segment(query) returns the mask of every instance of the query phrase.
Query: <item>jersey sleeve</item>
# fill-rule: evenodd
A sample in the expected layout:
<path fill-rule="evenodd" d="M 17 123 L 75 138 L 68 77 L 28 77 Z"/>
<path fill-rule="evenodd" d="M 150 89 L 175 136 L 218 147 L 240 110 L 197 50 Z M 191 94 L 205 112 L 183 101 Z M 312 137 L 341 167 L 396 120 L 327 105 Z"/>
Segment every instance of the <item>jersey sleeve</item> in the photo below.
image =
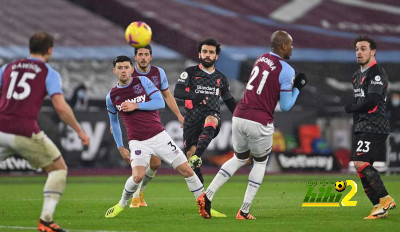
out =
<path fill-rule="evenodd" d="M 62 82 L 60 74 L 47 64 L 46 65 L 48 68 L 48 73 L 47 75 L 45 85 L 46 83 L 46 89 L 47 93 L 50 97 L 54 95 L 55 94 L 62 94 Z"/>
<path fill-rule="evenodd" d="M 181 73 L 178 79 L 177 84 L 177 85 L 179 84 L 180 85 L 184 85 L 185 87 L 189 86 L 190 76 L 189 71 L 188 73 L 188 69 L 187 69 Z"/>
<path fill-rule="evenodd" d="M 233 97 L 231 94 L 230 89 L 229 82 L 225 76 L 224 75 L 223 80 L 224 82 L 223 87 L 221 91 L 221 96 L 224 101 L 225 101 Z"/>
<path fill-rule="evenodd" d="M 117 113 L 117 109 L 116 108 L 112 102 L 110 95 L 110 92 L 109 92 L 106 97 L 106 105 L 108 112 L 112 114 L 116 114 Z"/>
<path fill-rule="evenodd" d="M 138 76 L 138 77 L 140 80 L 146 92 L 146 93 L 149 97 L 153 94 L 158 91 L 157 87 L 153 84 L 153 82 L 149 80 L 146 76 Z"/>
<path fill-rule="evenodd" d="M 160 91 L 161 89 L 161 91 L 166 90 L 169 88 L 169 85 L 167 77 L 165 72 L 162 68 L 158 67 L 160 75 L 161 83 Z"/>
<path fill-rule="evenodd" d="M 375 93 L 381 95 L 383 91 L 383 90 L 387 83 L 387 79 L 385 74 L 384 73 L 376 72 L 375 73 L 371 73 L 369 80 L 368 87 L 368 93 Z"/>
<path fill-rule="evenodd" d="M 279 76 L 280 90 L 283 91 L 292 91 L 293 81 L 295 76 L 295 72 L 293 68 L 290 65 L 283 61 L 279 61 L 282 65 L 282 69 Z"/>
<path fill-rule="evenodd" d="M 3 76 L 2 78 L 3 74 L 3 73 L 7 65 L 8 64 L 4 65 L 0 68 L 0 90 L 1 92 L 2 81 Z"/>
<path fill-rule="evenodd" d="M 160 92 L 148 78 L 144 76 L 140 76 L 138 77 L 141 81 L 142 85 L 150 99 L 150 101 L 144 102 L 139 102 L 138 105 L 138 109 L 141 110 L 156 110 L 165 107 L 165 103 L 163 98 Z"/>

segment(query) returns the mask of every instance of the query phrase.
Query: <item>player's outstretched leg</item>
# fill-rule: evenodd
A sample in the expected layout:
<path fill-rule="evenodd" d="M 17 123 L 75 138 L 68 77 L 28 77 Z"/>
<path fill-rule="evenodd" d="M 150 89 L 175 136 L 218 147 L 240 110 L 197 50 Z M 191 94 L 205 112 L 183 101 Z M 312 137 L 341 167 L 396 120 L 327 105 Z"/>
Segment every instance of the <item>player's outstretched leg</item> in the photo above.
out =
<path fill-rule="evenodd" d="M 146 200 L 145 202 L 143 191 L 147 186 L 147 185 L 154 177 L 157 171 L 159 165 L 154 169 L 150 166 L 146 168 L 146 173 L 143 179 L 135 193 L 133 194 L 131 203 L 129 207 L 131 208 L 146 207 L 147 205 Z M 153 158 L 155 156 L 152 156 L 152 160 Z M 161 164 L 161 159 L 160 162 Z"/>
<path fill-rule="evenodd" d="M 247 160 L 248 159 L 238 159 L 235 154 L 231 159 L 224 163 L 219 171 L 210 184 L 206 191 L 207 198 L 208 198 L 211 202 L 214 196 L 214 195 L 223 184 L 225 184 L 238 169 L 246 164 Z"/>
<path fill-rule="evenodd" d="M 122 193 L 121 199 L 120 200 L 117 204 L 110 208 L 106 211 L 105 216 L 107 218 L 111 218 L 115 217 L 124 210 L 124 209 L 127 205 L 129 200 L 137 189 L 139 184 L 134 182 L 134 177 L 130 176 L 127 180 L 123 190 Z M 141 180 L 142 179 L 138 180 L 141 181 Z M 143 171 L 144 173 L 144 168 Z"/>
<path fill-rule="evenodd" d="M 358 167 L 357 171 L 361 179 L 365 178 L 365 181 L 368 182 L 370 187 L 375 198 L 379 199 L 379 204 L 375 204 L 369 216 L 368 216 L 363 219 L 378 219 L 387 217 L 388 210 L 393 208 L 397 205 L 394 200 L 388 193 L 381 179 L 378 171 L 369 163 L 365 163 L 360 167 Z M 373 204 L 375 203 L 377 202 L 373 202 Z"/>
<path fill-rule="evenodd" d="M 51 164 L 43 168 L 48 174 L 48 177 L 45 184 L 43 194 L 44 192 L 44 198 L 42 210 L 38 224 L 38 230 L 48 232 L 62 232 L 66 231 L 62 229 L 54 222 L 53 215 L 57 205 L 64 190 L 66 185 L 67 173 L 67 167 L 64 160 L 62 155 Z"/>
<path fill-rule="evenodd" d="M 200 156 L 202 155 L 210 143 L 213 138 L 214 138 L 214 133 L 215 135 L 217 125 L 213 122 L 210 122 L 205 124 L 202 132 L 199 137 L 195 153 Z"/>
<path fill-rule="evenodd" d="M 258 190 L 262 183 L 265 174 L 266 166 L 268 159 L 265 159 L 265 160 L 261 162 L 254 160 L 254 163 L 251 172 L 249 173 L 249 177 L 248 184 L 242 205 L 237 217 L 237 219 L 243 219 L 239 216 L 241 215 L 245 215 L 248 217 L 244 219 L 255 219 L 250 213 L 250 207 L 252 202 L 258 191 Z"/>

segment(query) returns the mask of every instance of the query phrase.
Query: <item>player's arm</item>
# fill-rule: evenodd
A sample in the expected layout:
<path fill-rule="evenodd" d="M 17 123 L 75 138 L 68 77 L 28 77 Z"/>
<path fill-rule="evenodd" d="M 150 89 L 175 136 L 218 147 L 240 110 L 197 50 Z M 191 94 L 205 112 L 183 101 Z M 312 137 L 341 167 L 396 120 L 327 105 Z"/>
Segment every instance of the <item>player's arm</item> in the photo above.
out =
<path fill-rule="evenodd" d="M 72 128 L 78 135 L 81 140 L 83 145 L 89 145 L 90 141 L 90 139 L 83 130 L 77 121 L 73 112 L 71 108 L 66 102 L 64 96 L 61 94 L 54 94 L 51 98 L 52 103 L 56 112 L 61 120 Z"/>
<path fill-rule="evenodd" d="M 281 62 L 282 64 L 282 68 L 281 72 L 279 76 L 280 90 L 281 88 L 280 95 L 280 106 L 281 110 L 285 112 L 288 111 L 292 108 L 296 101 L 301 89 L 307 84 L 307 78 L 304 73 L 300 73 L 294 78 L 295 73 L 293 69 L 286 63 Z"/>
<path fill-rule="evenodd" d="M 6 66 L 7 65 L 3 65 L 0 69 L 0 95 L 1 97 L 2 89 L 1 91 L 2 83 L 3 73 Z"/>
<path fill-rule="evenodd" d="M 348 113 L 355 113 L 353 112 L 360 113 L 366 113 L 371 110 L 378 105 L 379 101 L 381 97 L 380 95 L 375 93 L 370 93 L 372 94 L 367 94 L 367 95 L 364 100 L 356 104 L 346 104 L 345 107 L 345 112 Z"/>
<path fill-rule="evenodd" d="M 237 104 L 236 100 L 234 98 L 231 94 L 228 80 L 225 77 L 224 79 L 224 83 L 225 81 L 224 87 L 221 92 L 221 96 L 226 105 L 232 114 L 233 114 L 235 108 Z"/>
<path fill-rule="evenodd" d="M 147 95 L 149 96 L 150 100 L 146 102 L 132 103 L 134 102 L 123 102 L 121 105 L 122 109 L 124 112 L 128 112 L 136 110 L 141 110 L 150 111 L 160 109 L 165 107 L 165 103 L 160 92 L 148 78 L 144 76 L 138 76 L 145 90 Z"/>
<path fill-rule="evenodd" d="M 122 133 L 118 117 L 118 113 L 117 110 L 113 104 L 110 97 L 110 93 L 109 92 L 106 98 L 106 104 L 112 132 L 113 137 L 122 158 L 129 164 L 130 164 L 130 152 L 124 147 L 122 137 Z"/>
<path fill-rule="evenodd" d="M 368 90 L 366 96 L 363 101 L 359 102 L 356 104 L 349 104 L 345 105 L 345 111 L 348 113 L 366 113 L 371 110 L 378 106 L 380 100 L 382 99 L 382 95 L 381 95 L 385 85 L 387 84 L 386 78 L 385 74 L 376 73 L 378 74 L 371 74 L 368 76 L 373 76 L 373 79 L 368 80 L 368 77 L 365 81 L 365 83 L 368 83 Z"/>
<path fill-rule="evenodd" d="M 83 130 L 77 121 L 73 112 L 71 108 L 67 103 L 62 93 L 61 84 L 61 77 L 58 72 L 54 70 L 49 66 L 47 66 L 49 70 L 47 75 L 45 85 L 46 83 L 46 89 L 47 93 L 51 98 L 52 103 L 55 110 L 61 120 L 72 128 L 78 135 L 81 140 L 83 145 L 89 145 L 90 141 L 89 137 Z"/>
<path fill-rule="evenodd" d="M 174 92 L 174 97 L 179 99 L 188 100 L 192 100 L 195 105 L 196 103 L 196 105 L 203 101 L 206 97 L 206 95 L 202 94 L 197 94 L 193 92 L 185 90 L 188 87 L 190 79 L 190 77 L 187 71 L 185 70 L 180 76 L 176 84 Z"/>
<path fill-rule="evenodd" d="M 172 95 L 169 89 L 166 89 L 161 91 L 163 97 L 167 105 L 170 109 L 176 116 L 181 123 L 184 123 L 184 118 L 181 113 L 178 107 L 174 97 Z"/>
<path fill-rule="evenodd" d="M 175 99 L 172 95 L 169 89 L 169 85 L 167 77 L 165 72 L 162 68 L 158 67 L 160 74 L 161 84 L 160 88 L 162 96 L 163 96 L 164 100 L 169 108 L 176 116 L 180 122 L 181 123 L 183 124 L 184 122 L 184 118 L 181 113 L 178 107 Z"/>

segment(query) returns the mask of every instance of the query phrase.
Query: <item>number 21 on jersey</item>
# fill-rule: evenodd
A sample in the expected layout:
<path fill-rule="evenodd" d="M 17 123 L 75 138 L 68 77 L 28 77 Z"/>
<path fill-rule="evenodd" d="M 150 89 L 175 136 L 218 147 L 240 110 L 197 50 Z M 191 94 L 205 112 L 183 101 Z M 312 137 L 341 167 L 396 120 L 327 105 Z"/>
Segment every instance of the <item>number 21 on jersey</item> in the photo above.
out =
<path fill-rule="evenodd" d="M 30 95 L 31 91 L 31 86 L 26 81 L 29 79 L 33 80 L 36 76 L 36 73 L 31 73 L 27 72 L 23 73 L 22 77 L 18 83 L 17 82 L 16 84 L 19 73 L 20 72 L 14 71 L 10 74 L 11 79 L 9 87 L 6 96 L 7 100 L 12 98 L 16 100 L 22 100 L 26 98 Z M 15 92 L 15 87 L 20 87 L 24 90 L 20 93 Z"/>
<path fill-rule="evenodd" d="M 254 86 L 252 83 L 256 78 L 258 76 L 259 72 L 260 71 L 258 66 L 255 66 L 252 71 L 250 79 L 246 87 L 247 90 L 253 90 Z M 258 86 L 257 91 L 256 91 L 258 95 L 260 95 L 263 89 L 269 74 L 270 73 L 266 70 L 265 69 L 262 73 L 262 78 Z"/>

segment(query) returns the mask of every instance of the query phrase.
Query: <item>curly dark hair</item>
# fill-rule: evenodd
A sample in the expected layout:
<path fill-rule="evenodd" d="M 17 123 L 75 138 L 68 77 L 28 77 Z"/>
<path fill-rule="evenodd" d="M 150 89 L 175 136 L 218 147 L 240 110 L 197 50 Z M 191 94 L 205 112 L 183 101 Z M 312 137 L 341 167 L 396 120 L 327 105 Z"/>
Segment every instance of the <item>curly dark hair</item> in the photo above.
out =
<path fill-rule="evenodd" d="M 357 42 L 364 41 L 369 42 L 371 50 L 376 50 L 377 48 L 377 43 L 371 38 L 367 35 L 360 35 L 356 37 L 353 42 L 353 46 L 355 47 L 357 43 Z"/>
<path fill-rule="evenodd" d="M 198 51 L 200 54 L 201 50 L 201 49 L 203 45 L 214 46 L 216 47 L 216 54 L 219 54 L 221 50 L 221 44 L 218 43 L 216 39 L 209 38 L 199 42 L 198 45 Z"/>

